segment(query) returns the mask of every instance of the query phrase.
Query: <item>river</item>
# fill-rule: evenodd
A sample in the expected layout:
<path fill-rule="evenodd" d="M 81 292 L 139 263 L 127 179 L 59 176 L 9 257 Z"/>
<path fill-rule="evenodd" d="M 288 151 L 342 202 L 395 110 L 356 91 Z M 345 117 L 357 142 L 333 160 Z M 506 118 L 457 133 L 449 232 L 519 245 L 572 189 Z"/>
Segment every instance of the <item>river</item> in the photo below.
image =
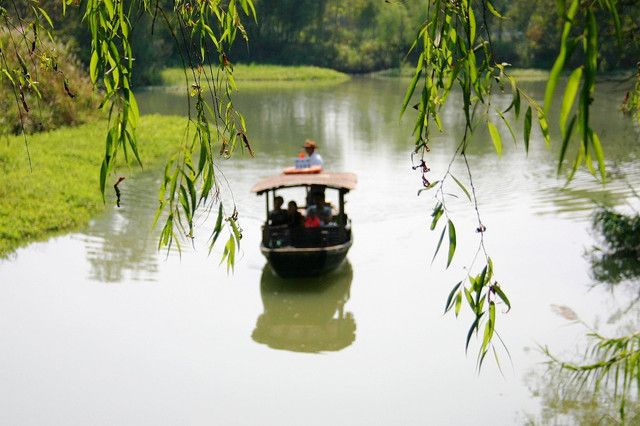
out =
<path fill-rule="evenodd" d="M 514 307 L 499 306 L 497 328 L 511 356 L 498 344 L 502 374 L 490 356 L 479 373 L 476 368 L 477 339 L 465 355 L 464 344 L 470 318 L 442 314 L 449 289 L 463 276 L 478 244 L 474 210 L 454 184 L 451 206 L 458 233 L 458 250 L 449 270 L 442 254 L 430 264 L 439 234 L 428 230 L 434 201 L 429 191 L 417 196 L 422 176 L 410 167 L 412 112 L 400 122 L 398 115 L 406 82 L 391 79 L 355 78 L 337 86 L 249 89 L 239 91 L 236 105 L 246 116 L 256 158 L 241 153 L 219 164 L 229 185 L 222 185 L 227 200 L 235 199 L 244 236 L 233 274 L 219 264 L 222 244 L 208 256 L 207 240 L 214 218 L 202 219 L 193 245 L 185 244 L 182 253 L 157 251 L 157 232 L 151 228 L 162 170 L 149 170 L 123 184 L 123 205 L 97 217 L 83 230 L 24 247 L 0 264 L 0 424 L 100 424 L 163 425 L 188 424 L 423 425 L 509 425 L 541 420 L 543 404 L 529 378 L 546 381 L 539 345 L 546 345 L 556 354 L 571 356 L 583 348 L 585 329 L 556 314 L 567 306 L 588 324 L 616 330 L 609 318 L 638 297 L 633 283 L 610 286 L 595 280 L 589 252 L 597 240 L 589 221 L 597 202 L 619 207 L 633 199 L 629 186 L 640 187 L 638 128 L 618 111 L 624 93 L 616 83 L 602 83 L 594 107 L 594 127 L 601 133 L 611 177 L 605 188 L 582 170 L 569 185 L 555 175 L 558 139 L 549 150 L 535 129 L 528 156 L 523 150 L 521 121 L 515 129 L 520 140 L 515 146 L 502 125 L 504 152 L 499 159 L 485 131 L 478 131 L 469 153 L 488 252 L 494 260 L 496 275 Z M 328 170 L 356 172 L 359 187 L 347 195 L 347 209 L 353 224 L 354 243 L 346 263 L 332 275 L 304 282 L 304 291 L 272 275 L 258 249 L 265 201 L 249 192 L 255 181 L 291 164 L 306 137 L 316 139 Z M 434 179 L 446 169 L 465 122 L 455 98 L 442 114 L 446 132 L 434 139 L 427 161 Z M 138 94 L 142 113 L 185 114 L 187 101 L 178 91 L 150 90 Z M 527 85 L 537 98 L 543 97 L 543 83 Z M 496 96 L 494 105 L 509 105 L 509 96 Z M 466 179 L 463 167 L 454 165 L 456 176 Z"/>

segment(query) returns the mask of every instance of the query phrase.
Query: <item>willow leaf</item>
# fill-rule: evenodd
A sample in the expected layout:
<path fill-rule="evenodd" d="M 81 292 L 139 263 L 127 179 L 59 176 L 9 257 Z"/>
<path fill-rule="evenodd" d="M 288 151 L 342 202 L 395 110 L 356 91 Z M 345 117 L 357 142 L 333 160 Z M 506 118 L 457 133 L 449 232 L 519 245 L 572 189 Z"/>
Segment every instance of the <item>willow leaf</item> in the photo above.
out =
<path fill-rule="evenodd" d="M 576 122 L 576 115 L 574 115 L 571 120 L 566 131 L 563 134 L 562 146 L 561 147 L 560 154 L 558 162 L 557 173 L 559 175 L 561 171 L 562 164 L 565 156 L 569 141 L 573 132 L 574 127 Z"/>
<path fill-rule="evenodd" d="M 481 314 L 476 317 L 469 330 L 466 338 L 465 349 L 465 353 L 468 349 L 468 346 L 470 342 L 471 336 L 472 336 L 474 331 L 477 330 L 479 323 L 480 320 L 483 315 L 484 314 Z"/>
<path fill-rule="evenodd" d="M 504 116 L 501 112 L 496 110 L 497 113 L 504 123 L 508 130 L 511 136 L 514 143 L 515 145 L 517 142 L 517 140 L 514 132 L 509 122 Z"/>
<path fill-rule="evenodd" d="M 442 231 L 441 235 L 440 235 L 438 243 L 433 256 L 432 259 L 431 264 L 434 261 L 436 256 L 439 251 L 447 228 L 445 226 Z"/>
<path fill-rule="evenodd" d="M 550 147 L 550 138 L 548 124 L 544 113 L 542 110 L 538 110 L 538 122 L 543 135 L 544 140 L 547 147 Z"/>
<path fill-rule="evenodd" d="M 601 143 L 598 136 L 596 132 L 590 131 L 591 139 L 598 164 L 600 175 L 602 180 L 602 184 L 606 182 L 606 177 L 605 158 Z"/>
<path fill-rule="evenodd" d="M 456 317 L 457 317 L 460 311 L 462 302 L 462 293 L 463 292 L 459 291 L 458 292 L 455 299 L 455 307 L 454 312 Z"/>
<path fill-rule="evenodd" d="M 415 73 L 406 91 L 404 100 L 401 109 L 400 116 L 402 116 L 406 110 L 408 104 L 415 90 L 418 81 L 422 73 L 422 66 L 424 58 L 424 54 L 421 54 L 418 60 L 418 64 L 417 64 Z"/>
<path fill-rule="evenodd" d="M 433 219 L 430 228 L 430 230 L 434 230 L 436 226 L 438 221 L 442 215 L 444 211 L 443 207 L 441 203 L 438 203 L 438 204 L 434 210 L 433 209 L 432 215 Z"/>
<path fill-rule="evenodd" d="M 93 50 L 90 61 L 90 75 L 91 81 L 94 85 L 97 82 L 98 76 L 97 68 L 98 64 L 98 55 L 97 50 Z"/>
<path fill-rule="evenodd" d="M 462 190 L 470 201 L 473 201 L 469 192 L 462 182 L 458 180 L 455 176 L 451 174 L 451 176 L 456 183 Z"/>
<path fill-rule="evenodd" d="M 502 142 L 501 137 L 498 130 L 494 124 L 488 120 L 487 124 L 489 132 L 498 156 L 501 156 L 502 152 Z"/>
<path fill-rule="evenodd" d="M 453 288 L 449 294 L 447 298 L 447 299 L 444 312 L 446 313 L 452 306 L 451 305 L 452 302 L 455 294 L 458 289 L 461 285 L 463 281 L 459 281 Z"/>
<path fill-rule="evenodd" d="M 497 10 L 490 1 L 487 1 L 486 4 L 487 7 L 492 14 L 497 17 L 503 19 L 505 19 L 505 17 L 497 11 Z"/>
<path fill-rule="evenodd" d="M 582 75 L 582 66 L 573 71 L 568 79 L 563 98 L 559 119 L 560 128 L 564 136 L 566 129 L 566 122 L 574 102 Z"/>
<path fill-rule="evenodd" d="M 448 227 L 449 233 L 448 231 L 449 239 L 449 249 L 447 263 L 447 267 L 449 267 L 455 253 L 456 247 L 456 234 L 455 227 L 452 221 L 448 219 Z"/>
<path fill-rule="evenodd" d="M 511 309 L 511 305 L 509 299 L 499 285 L 496 283 L 492 288 L 493 290 L 507 306 L 509 311 Z"/>
<path fill-rule="evenodd" d="M 560 50 L 549 75 L 549 79 L 545 90 L 544 103 L 544 110 L 546 116 L 549 113 L 555 90 L 561 73 L 564 67 L 566 61 L 569 48 L 569 38 L 574 18 L 578 8 L 579 0 L 573 0 L 567 11 L 564 20 L 564 25 L 560 45 Z"/>
<path fill-rule="evenodd" d="M 525 114 L 524 125 L 524 140 L 525 150 L 528 154 L 531 130 L 532 124 L 532 112 L 531 107 L 528 107 L 528 108 Z"/>

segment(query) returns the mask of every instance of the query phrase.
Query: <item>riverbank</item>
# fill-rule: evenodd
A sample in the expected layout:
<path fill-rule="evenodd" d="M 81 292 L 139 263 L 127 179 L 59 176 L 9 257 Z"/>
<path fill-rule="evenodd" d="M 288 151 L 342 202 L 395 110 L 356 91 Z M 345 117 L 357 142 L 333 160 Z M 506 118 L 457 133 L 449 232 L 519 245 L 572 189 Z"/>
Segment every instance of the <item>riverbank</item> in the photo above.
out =
<path fill-rule="evenodd" d="M 32 167 L 31 171 L 24 141 L 21 137 L 11 137 L 0 141 L 0 174 L 2 181 L 0 190 L 0 258 L 28 242 L 40 240 L 59 233 L 80 229 L 96 214 L 102 211 L 113 202 L 112 190 L 107 192 L 107 203 L 103 203 L 99 188 L 99 172 L 102 159 L 104 139 L 106 132 L 106 122 L 99 121 L 71 128 L 65 128 L 29 136 L 28 141 Z M 164 162 L 179 146 L 186 122 L 184 118 L 167 116 L 151 115 L 142 117 L 138 128 L 139 150 L 145 168 L 151 168 Z M 133 177 L 142 170 L 137 164 L 119 167 L 118 176 Z M 125 180 L 120 188 L 127 188 Z"/>
<path fill-rule="evenodd" d="M 548 79 L 549 74 L 549 70 L 530 68 L 509 68 L 508 73 L 519 81 L 544 81 Z M 415 67 L 408 66 L 404 66 L 401 68 L 395 68 L 371 73 L 371 75 L 375 77 L 392 78 L 404 78 L 409 79 L 413 77 L 415 72 Z"/>
<path fill-rule="evenodd" d="M 313 83 L 338 83 L 346 81 L 350 79 L 349 75 L 330 69 L 311 66 L 289 66 L 269 65 L 247 64 L 235 64 L 233 73 L 235 80 L 238 86 L 243 88 L 247 87 L 267 85 L 297 85 Z M 160 73 L 162 87 L 163 86 L 171 87 L 176 86 L 184 86 L 185 82 L 185 75 L 183 69 L 177 67 L 175 68 L 165 68 Z M 191 76 L 188 81 L 191 83 Z"/>

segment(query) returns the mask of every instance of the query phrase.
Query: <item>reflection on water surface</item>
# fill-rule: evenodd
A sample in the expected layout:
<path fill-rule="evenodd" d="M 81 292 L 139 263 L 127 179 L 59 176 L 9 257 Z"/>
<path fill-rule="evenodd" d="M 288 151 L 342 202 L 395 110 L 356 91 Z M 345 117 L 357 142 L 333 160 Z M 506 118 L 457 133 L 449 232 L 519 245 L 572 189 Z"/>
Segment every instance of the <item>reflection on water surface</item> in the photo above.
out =
<path fill-rule="evenodd" d="M 267 345 L 272 348 L 300 352 L 338 351 L 352 344 L 355 339 L 356 324 L 352 313 L 345 311 L 345 305 L 349 299 L 353 274 L 351 264 L 347 261 L 336 271 L 325 276 L 300 279 L 284 279 L 277 276 L 267 264 L 263 269 L 260 288 L 264 311 L 258 318 L 252 336 L 255 341 Z"/>

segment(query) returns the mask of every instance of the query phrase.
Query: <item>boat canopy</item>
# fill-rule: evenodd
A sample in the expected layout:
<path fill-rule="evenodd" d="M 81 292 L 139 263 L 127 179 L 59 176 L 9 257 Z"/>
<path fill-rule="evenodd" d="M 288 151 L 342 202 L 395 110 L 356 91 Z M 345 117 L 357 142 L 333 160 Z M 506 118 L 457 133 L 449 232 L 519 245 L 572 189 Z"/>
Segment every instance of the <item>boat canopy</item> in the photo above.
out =
<path fill-rule="evenodd" d="M 257 193 L 258 195 L 271 190 L 282 188 L 317 185 L 340 190 L 346 190 L 345 192 L 356 188 L 357 178 L 354 173 L 320 173 L 318 174 L 291 174 L 287 175 L 283 174 L 262 179 L 254 185 L 251 191 Z"/>

